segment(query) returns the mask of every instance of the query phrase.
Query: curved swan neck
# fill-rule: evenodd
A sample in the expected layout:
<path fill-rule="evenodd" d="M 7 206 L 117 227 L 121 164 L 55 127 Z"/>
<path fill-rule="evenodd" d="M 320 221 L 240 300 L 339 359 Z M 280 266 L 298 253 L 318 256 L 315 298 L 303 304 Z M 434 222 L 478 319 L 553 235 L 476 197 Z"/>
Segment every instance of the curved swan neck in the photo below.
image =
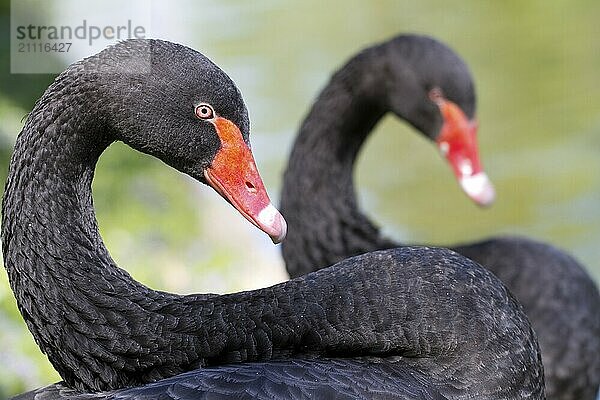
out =
<path fill-rule="evenodd" d="M 385 54 L 381 48 L 372 48 L 361 53 L 335 74 L 314 103 L 303 123 L 292 149 L 284 179 L 281 207 L 289 226 L 288 237 L 283 243 L 283 254 L 288 271 L 292 277 L 303 275 L 316 269 L 325 267 L 353 255 L 390 247 L 395 245 L 381 236 L 378 229 L 358 208 L 353 180 L 354 164 L 358 153 L 365 139 L 388 109 L 383 76 L 385 67 Z M 315 251 L 307 252 L 305 247 L 309 247 Z"/>
<path fill-rule="evenodd" d="M 289 234 L 283 245 L 283 254 L 290 276 L 298 276 L 326 266 L 352 255 L 399 245 L 381 237 L 378 229 L 358 209 L 352 178 L 354 162 L 362 144 L 379 119 L 389 111 L 410 124 L 429 139 L 435 140 L 445 122 L 438 105 L 430 98 L 433 89 L 458 106 L 470 120 L 475 116 L 475 95 L 473 82 L 468 67 L 458 55 L 445 45 L 431 38 L 417 35 L 401 35 L 388 41 L 365 50 L 354 57 L 336 73 L 317 99 L 303 123 L 291 153 L 283 185 L 281 210 L 289 224 Z"/>
<path fill-rule="evenodd" d="M 352 356 L 434 352 L 444 347 L 443 337 L 430 342 L 429 349 L 415 348 L 399 331 L 419 332 L 419 327 L 408 324 L 383 325 L 376 314 L 371 315 L 363 295 L 404 303 L 406 293 L 396 293 L 401 277 L 393 263 L 399 262 L 390 255 L 364 261 L 363 268 L 353 266 L 260 291 L 222 296 L 200 295 L 181 296 L 152 290 L 134 280 L 114 263 L 102 242 L 95 219 L 91 194 L 91 182 L 98 157 L 113 138 L 101 121 L 101 114 L 89 119 L 88 105 L 74 102 L 72 95 L 79 88 L 57 85 L 51 87 L 36 106 L 17 140 L 4 196 L 2 233 L 5 266 L 20 309 L 37 343 L 68 385 L 87 391 L 108 390 L 150 382 L 198 367 L 225 362 L 270 359 L 294 354 Z M 365 314 L 359 324 L 350 317 L 348 305 L 356 312 L 363 310 Z M 327 317 L 324 310 L 335 310 L 346 317 L 339 320 Z M 369 260 L 377 264 L 376 271 L 366 272 Z M 369 279 L 386 284 L 377 286 L 365 285 Z"/>
<path fill-rule="evenodd" d="M 85 104 L 61 100 L 63 85 L 70 86 L 62 76 L 51 87 L 39 101 L 30 114 L 24 127 L 17 139 L 9 170 L 3 203 L 3 221 L 2 228 L 4 257 L 9 256 L 25 243 L 35 251 L 32 256 L 42 259 L 52 253 L 58 258 L 75 262 L 82 251 L 82 244 L 89 244 L 96 253 L 93 260 L 77 261 L 78 264 L 88 264 L 98 258 L 110 259 L 99 234 L 92 203 L 91 184 L 98 157 L 112 141 L 101 125 L 91 125 L 87 117 L 90 108 Z M 69 246 L 49 246 L 61 242 L 71 243 Z"/>
<path fill-rule="evenodd" d="M 2 242 L 5 265 L 18 306 L 38 345 L 68 385 L 84 391 L 109 390 L 138 385 L 174 375 L 225 357 L 244 359 L 258 355 L 228 355 L 226 347 L 232 339 L 228 336 L 216 337 L 213 331 L 242 333 L 253 329 L 246 319 L 211 318 L 213 312 L 228 315 L 223 306 L 213 301 L 214 295 L 198 295 L 182 296 L 153 290 L 136 281 L 113 261 L 100 236 L 93 206 L 91 187 L 95 166 L 100 155 L 113 140 L 114 136 L 108 126 L 103 123 L 102 111 L 90 104 L 78 102 L 78 98 L 92 98 L 96 91 L 63 74 L 46 92 L 33 109 L 15 144 L 3 200 Z M 272 342 L 264 341 L 260 352 L 273 354 Z M 239 344 L 230 351 L 240 353 L 244 344 Z"/>
<path fill-rule="evenodd" d="M 92 351 L 86 360 L 80 353 L 96 340 L 100 322 L 106 319 L 110 308 L 123 293 L 144 293 L 145 288 L 116 266 L 104 245 L 99 233 L 92 202 L 91 185 L 98 157 L 113 140 L 91 105 L 75 99 L 86 91 L 85 87 L 63 73 L 36 104 L 16 142 L 9 170 L 3 201 L 2 238 L 4 261 L 18 305 L 37 343 L 67 383 L 83 387 L 80 382 L 94 372 L 98 364 Z M 103 339 L 112 344 L 125 336 L 116 329 Z M 112 318 L 125 319 L 124 315 L 117 310 Z M 99 385 L 105 384 L 99 375 Z"/>

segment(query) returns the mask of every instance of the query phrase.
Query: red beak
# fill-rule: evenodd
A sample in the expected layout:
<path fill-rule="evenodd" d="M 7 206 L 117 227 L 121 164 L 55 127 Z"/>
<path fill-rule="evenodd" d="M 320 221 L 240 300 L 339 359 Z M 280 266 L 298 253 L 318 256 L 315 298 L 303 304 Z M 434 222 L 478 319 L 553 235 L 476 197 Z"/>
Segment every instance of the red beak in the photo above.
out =
<path fill-rule="evenodd" d="M 218 151 L 212 163 L 204 172 L 205 177 L 208 183 L 240 212 L 243 216 L 260 229 L 269 235 L 274 243 L 279 243 L 286 237 L 287 225 L 284 218 L 272 204 L 269 198 L 255 163 L 251 150 L 243 140 L 240 130 L 233 122 L 218 116 L 213 122 L 221 142 L 221 147 Z"/>
<path fill-rule="evenodd" d="M 450 164 L 456 177 L 464 192 L 476 203 L 481 206 L 491 205 L 495 198 L 495 189 L 482 168 L 478 152 L 477 135 L 478 123 L 474 120 L 469 120 L 459 107 L 454 103 L 444 99 L 437 99 L 437 103 L 440 108 L 444 122 L 440 134 L 436 140 L 439 148 Z"/>

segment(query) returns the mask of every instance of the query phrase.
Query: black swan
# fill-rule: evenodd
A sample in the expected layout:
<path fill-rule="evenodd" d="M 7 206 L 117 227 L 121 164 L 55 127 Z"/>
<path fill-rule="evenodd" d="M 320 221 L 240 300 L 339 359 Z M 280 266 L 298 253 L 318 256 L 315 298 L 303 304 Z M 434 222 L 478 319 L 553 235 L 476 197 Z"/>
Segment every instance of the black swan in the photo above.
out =
<path fill-rule="evenodd" d="M 506 398 L 543 399 L 543 372 L 536 338 L 522 309 L 496 277 L 472 261 L 449 250 L 420 247 L 387 250 L 356 257 L 326 269 L 265 289 L 224 295 L 205 294 L 177 295 L 153 290 L 137 282 L 114 264 L 99 234 L 91 196 L 91 184 L 98 157 L 111 142 L 120 140 L 215 188 L 248 219 L 278 242 L 285 235 L 285 223 L 269 200 L 249 150 L 249 120 L 241 95 L 229 77 L 200 53 L 183 46 L 156 40 L 125 41 L 75 64 L 59 75 L 32 110 L 15 144 L 3 201 L 2 233 L 4 262 L 19 308 L 35 340 L 65 381 L 23 394 L 18 399 L 351 399 L 421 399 Z"/>
<path fill-rule="evenodd" d="M 451 49 L 431 38 L 414 35 L 403 35 L 360 52 L 335 74 L 316 100 L 301 127 L 292 150 L 283 183 L 281 209 L 287 220 L 290 232 L 283 246 L 283 255 L 290 277 L 296 277 L 330 265 L 353 255 L 402 246 L 381 235 L 378 228 L 358 209 L 353 183 L 353 167 L 358 152 L 367 136 L 383 115 L 390 110 L 437 144 L 450 163 L 465 192 L 479 204 L 486 205 L 493 201 L 494 191 L 482 169 L 477 154 L 474 86 L 467 66 Z M 476 261 L 496 274 L 522 304 L 538 336 L 545 368 L 546 394 L 551 399 L 593 399 L 600 383 L 600 298 L 595 284 L 578 262 L 565 253 L 549 245 L 518 237 L 499 237 L 472 244 L 457 246 L 453 250 Z"/>

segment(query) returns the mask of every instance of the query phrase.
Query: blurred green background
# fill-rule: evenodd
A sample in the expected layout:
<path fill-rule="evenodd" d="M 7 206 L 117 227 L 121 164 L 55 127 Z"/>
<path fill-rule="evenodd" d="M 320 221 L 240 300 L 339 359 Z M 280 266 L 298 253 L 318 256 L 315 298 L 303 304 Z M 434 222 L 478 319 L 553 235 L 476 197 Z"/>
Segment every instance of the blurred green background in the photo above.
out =
<path fill-rule="evenodd" d="M 513 232 L 534 237 L 570 250 L 600 280 L 600 39 L 600 1 L 585 1 L 403 1 L 268 1 L 239 2 L 175 1 L 148 1 L 153 10 L 152 36 L 183 43 L 201 51 L 228 72 L 242 92 L 251 115 L 253 150 L 272 199 L 277 203 L 282 175 L 295 132 L 309 105 L 334 69 L 359 49 L 402 32 L 427 33 L 443 40 L 465 57 L 477 81 L 481 152 L 484 164 L 498 191 L 497 204 L 484 211 L 471 204 L 459 189 L 449 169 L 433 147 L 404 124 L 388 116 L 378 127 L 361 154 L 356 175 L 363 209 L 395 239 L 411 242 L 447 244 Z M 115 144 L 101 157 L 94 185 L 94 198 L 103 237 L 115 260 L 138 279 L 156 289 L 180 292 L 227 292 L 261 287 L 286 279 L 279 250 L 212 191 L 152 159 Z M 19 315 L 5 273 L 0 271 L 0 398 L 55 381 L 59 379 L 33 341 Z M 12 145 L 26 114 L 53 77 L 45 75 L 9 75 L 9 4 L 4 0 L 0 1 L 0 180 L 4 182 Z"/>

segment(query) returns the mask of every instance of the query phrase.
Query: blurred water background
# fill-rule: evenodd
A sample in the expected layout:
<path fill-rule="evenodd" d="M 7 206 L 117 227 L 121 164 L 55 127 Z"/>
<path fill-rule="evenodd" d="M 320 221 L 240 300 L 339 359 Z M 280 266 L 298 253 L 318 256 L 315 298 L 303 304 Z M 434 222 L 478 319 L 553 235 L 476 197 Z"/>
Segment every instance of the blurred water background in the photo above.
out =
<path fill-rule="evenodd" d="M 377 128 L 361 154 L 356 173 L 361 205 L 390 236 L 406 242 L 449 244 L 501 234 L 525 234 L 570 250 L 600 281 L 600 40 L 600 1 L 461 1 L 315 1 L 153 1 L 147 1 L 152 8 L 152 36 L 186 44 L 204 53 L 229 73 L 243 93 L 251 117 L 253 150 L 267 188 L 276 204 L 289 150 L 297 128 L 313 99 L 335 69 L 361 48 L 404 32 L 426 33 L 442 39 L 462 55 L 475 75 L 478 97 L 479 138 L 484 166 L 497 187 L 498 201 L 491 209 L 479 210 L 461 192 L 450 171 L 433 146 L 396 119 L 388 116 Z M 228 292 L 262 287 L 287 279 L 279 249 L 212 191 L 158 162 L 115 143 L 101 158 L 94 184 L 94 198 L 103 237 L 114 259 L 137 279 L 154 288 L 181 293 L 202 292 Z M 9 289 L 5 271 L 0 271 L 0 398 L 60 379 L 28 334 Z M 3 0 L 0 4 L 0 177 L 3 184 L 12 146 L 25 116 L 54 76 L 9 74 L 9 5 Z"/>

